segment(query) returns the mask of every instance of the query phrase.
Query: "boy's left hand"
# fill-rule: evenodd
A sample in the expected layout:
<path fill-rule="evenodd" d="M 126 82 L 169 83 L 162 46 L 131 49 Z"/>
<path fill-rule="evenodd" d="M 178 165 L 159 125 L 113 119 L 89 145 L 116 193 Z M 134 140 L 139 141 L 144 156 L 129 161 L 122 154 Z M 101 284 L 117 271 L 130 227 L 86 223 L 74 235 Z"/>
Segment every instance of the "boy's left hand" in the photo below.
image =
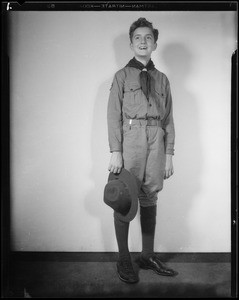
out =
<path fill-rule="evenodd" d="M 173 175 L 174 172 L 172 159 L 172 155 L 168 154 L 166 154 L 166 162 L 164 175 L 164 179 L 168 179 L 169 177 Z"/>

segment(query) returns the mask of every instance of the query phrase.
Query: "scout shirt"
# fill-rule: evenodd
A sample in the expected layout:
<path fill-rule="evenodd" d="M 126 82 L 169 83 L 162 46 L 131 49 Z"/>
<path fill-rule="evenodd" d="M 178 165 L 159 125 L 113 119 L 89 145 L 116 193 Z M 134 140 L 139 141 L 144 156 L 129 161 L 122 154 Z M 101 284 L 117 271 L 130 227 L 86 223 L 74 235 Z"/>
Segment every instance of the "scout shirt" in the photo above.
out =
<path fill-rule="evenodd" d="M 165 74 L 159 71 L 155 68 L 148 71 L 151 77 L 151 90 L 148 100 L 141 89 L 139 76 L 140 70 L 136 68 L 126 66 L 117 72 L 114 77 L 110 92 L 107 111 L 108 133 L 110 152 L 116 152 L 114 151 L 122 152 L 123 150 L 122 144 L 123 140 L 123 124 L 128 119 L 142 119 L 153 118 L 161 120 L 162 127 L 165 132 L 164 143 L 165 141 L 165 153 L 168 154 L 174 155 L 175 132 L 174 125 L 172 103 L 172 99 L 169 81 Z"/>

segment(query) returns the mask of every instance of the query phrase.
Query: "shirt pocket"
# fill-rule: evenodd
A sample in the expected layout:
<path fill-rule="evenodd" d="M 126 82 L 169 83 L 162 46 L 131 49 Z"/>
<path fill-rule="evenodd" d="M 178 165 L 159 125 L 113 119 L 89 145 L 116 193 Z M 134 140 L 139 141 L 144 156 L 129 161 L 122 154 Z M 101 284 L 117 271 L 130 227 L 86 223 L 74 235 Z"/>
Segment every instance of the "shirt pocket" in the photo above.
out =
<path fill-rule="evenodd" d="M 141 100 L 141 87 L 139 83 L 137 82 L 125 82 L 124 97 L 126 102 L 128 102 L 130 104 L 139 104 Z"/>
<path fill-rule="evenodd" d="M 157 104 L 162 107 L 162 106 L 165 107 L 166 103 L 166 91 L 164 87 L 155 87 L 154 92 Z"/>

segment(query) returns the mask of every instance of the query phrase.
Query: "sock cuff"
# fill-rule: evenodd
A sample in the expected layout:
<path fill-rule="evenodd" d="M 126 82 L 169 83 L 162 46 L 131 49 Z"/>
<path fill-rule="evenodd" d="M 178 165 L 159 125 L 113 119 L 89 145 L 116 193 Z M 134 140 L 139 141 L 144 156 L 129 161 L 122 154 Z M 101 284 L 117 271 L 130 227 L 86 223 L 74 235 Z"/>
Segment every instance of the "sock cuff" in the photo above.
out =
<path fill-rule="evenodd" d="M 146 207 L 140 206 L 140 212 L 141 216 L 145 216 L 150 218 L 151 217 L 155 217 L 157 214 L 157 205 L 152 205 L 154 206 L 148 206 Z"/>

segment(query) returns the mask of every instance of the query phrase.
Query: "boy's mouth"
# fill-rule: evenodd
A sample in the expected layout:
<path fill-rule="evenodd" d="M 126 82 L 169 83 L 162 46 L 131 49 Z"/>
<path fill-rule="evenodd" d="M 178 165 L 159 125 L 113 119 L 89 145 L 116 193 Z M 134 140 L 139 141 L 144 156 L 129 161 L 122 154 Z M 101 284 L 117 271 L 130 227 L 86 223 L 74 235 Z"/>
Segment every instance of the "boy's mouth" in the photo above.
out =
<path fill-rule="evenodd" d="M 139 49 L 142 50 L 146 50 L 148 48 L 145 46 L 140 46 Z"/>

